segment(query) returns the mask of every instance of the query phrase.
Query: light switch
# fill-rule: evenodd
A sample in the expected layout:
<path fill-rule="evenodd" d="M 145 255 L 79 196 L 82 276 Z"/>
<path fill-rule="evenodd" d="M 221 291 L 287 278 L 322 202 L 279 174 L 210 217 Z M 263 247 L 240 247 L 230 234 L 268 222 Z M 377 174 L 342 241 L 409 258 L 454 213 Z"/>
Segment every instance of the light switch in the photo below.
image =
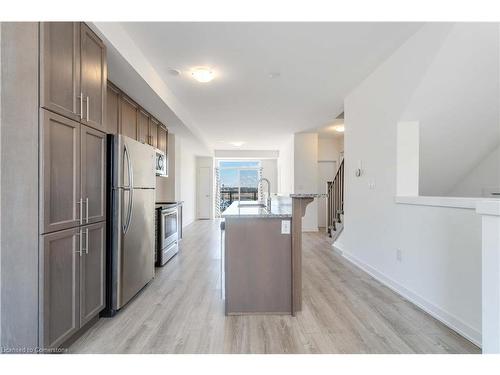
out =
<path fill-rule="evenodd" d="M 291 227 L 290 224 L 291 224 L 290 220 L 282 220 L 281 223 L 281 234 L 290 234 Z"/>

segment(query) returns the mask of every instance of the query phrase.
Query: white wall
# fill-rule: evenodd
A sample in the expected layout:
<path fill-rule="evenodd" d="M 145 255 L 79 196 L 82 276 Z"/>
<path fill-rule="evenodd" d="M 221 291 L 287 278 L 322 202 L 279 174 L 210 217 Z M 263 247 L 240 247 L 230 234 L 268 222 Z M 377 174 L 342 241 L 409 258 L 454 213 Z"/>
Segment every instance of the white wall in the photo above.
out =
<path fill-rule="evenodd" d="M 323 161 L 336 161 L 338 166 L 339 164 L 341 152 L 344 152 L 344 147 L 343 136 L 338 138 L 323 138 L 319 135 L 318 142 L 318 160 Z"/>
<path fill-rule="evenodd" d="M 317 193 L 318 167 L 318 133 L 297 133 L 294 137 L 294 193 Z M 317 200 L 315 200 L 307 206 L 305 216 L 303 217 L 302 226 L 303 231 L 318 231 L 318 227 Z"/>
<path fill-rule="evenodd" d="M 290 134 L 290 136 L 283 144 L 279 151 L 279 157 L 277 161 L 278 175 L 278 194 L 283 195 L 288 195 L 294 192 L 294 136 Z"/>
<path fill-rule="evenodd" d="M 481 320 L 481 236 L 480 219 L 473 210 L 439 207 L 404 205 L 395 203 L 396 187 L 396 128 L 421 77 L 453 27 L 447 24 L 427 24 L 415 34 L 397 51 L 358 86 L 345 100 L 345 229 L 337 244 L 346 256 L 401 293 L 476 342 L 480 342 Z M 353 173 L 360 159 L 365 173 L 358 179 Z M 397 248 L 402 251 L 402 261 L 398 262 L 396 258 Z M 368 183 L 374 183 L 374 188 L 369 190 Z"/>
<path fill-rule="evenodd" d="M 262 173 L 262 178 L 266 178 L 270 181 L 271 185 L 271 194 L 276 194 L 278 190 L 278 186 L 277 163 L 277 159 L 263 159 L 259 161 L 261 161 Z M 264 192 L 267 193 L 267 187 L 264 183 Z"/>
<path fill-rule="evenodd" d="M 500 147 L 497 147 L 488 155 L 475 166 L 472 170 L 468 172 L 464 178 L 457 183 L 450 191 L 448 195 L 452 196 L 467 197 L 471 197 L 488 196 L 489 193 L 494 192 L 500 192 Z"/>
<path fill-rule="evenodd" d="M 186 226 L 192 223 L 196 218 L 196 195 L 197 191 L 196 186 L 196 175 L 197 171 L 196 164 L 196 156 L 203 156 L 208 154 L 204 147 L 194 140 L 186 137 L 176 137 L 178 141 L 176 144 L 176 159 L 178 162 L 176 169 L 176 181 L 177 189 L 179 193 L 177 199 L 184 201 L 183 210 L 183 226 Z"/>
<path fill-rule="evenodd" d="M 495 23 L 459 23 L 438 25 L 437 39 L 432 41 L 429 46 L 423 45 L 413 50 L 414 58 L 421 62 L 420 66 L 414 69 L 410 68 L 406 71 L 415 78 L 414 86 L 405 91 L 402 98 L 405 102 L 401 116 L 401 121 L 418 121 L 420 125 L 420 195 L 441 196 L 449 195 L 451 189 L 500 143 L 499 108 L 499 25 Z M 477 180 L 476 185 L 481 186 L 483 181 Z M 425 55 L 425 62 L 417 55 Z M 427 25 L 427 31 L 433 26 Z"/>
<path fill-rule="evenodd" d="M 231 158 L 252 159 L 258 159 L 267 158 L 274 159 L 278 158 L 279 154 L 279 150 L 214 150 L 214 157 L 222 159 L 226 158 L 233 159 Z"/>

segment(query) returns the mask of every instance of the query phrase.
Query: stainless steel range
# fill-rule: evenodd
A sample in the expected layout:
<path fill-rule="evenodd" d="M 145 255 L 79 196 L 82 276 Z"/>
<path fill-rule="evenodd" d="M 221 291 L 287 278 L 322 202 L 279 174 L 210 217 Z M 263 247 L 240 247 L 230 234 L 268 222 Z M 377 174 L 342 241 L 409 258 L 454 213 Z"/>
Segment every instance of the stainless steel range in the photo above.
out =
<path fill-rule="evenodd" d="M 156 261 L 156 266 L 164 266 L 174 255 L 178 253 L 182 222 L 181 217 L 181 202 L 164 202 L 156 204 L 156 221 L 156 253 L 155 257 Z"/>

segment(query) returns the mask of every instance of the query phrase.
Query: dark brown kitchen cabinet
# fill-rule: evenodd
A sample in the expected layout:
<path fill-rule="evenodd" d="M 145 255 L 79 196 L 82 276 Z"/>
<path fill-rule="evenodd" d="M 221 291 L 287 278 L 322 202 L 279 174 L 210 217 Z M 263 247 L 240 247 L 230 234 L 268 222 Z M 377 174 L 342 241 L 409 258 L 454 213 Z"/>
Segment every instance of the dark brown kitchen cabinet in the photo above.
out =
<path fill-rule="evenodd" d="M 158 133 L 158 129 L 160 125 L 159 121 L 152 117 L 151 116 L 150 127 L 150 140 L 149 144 L 154 147 L 156 148 L 157 146 Z"/>
<path fill-rule="evenodd" d="M 102 221 L 106 220 L 106 134 L 86 126 L 82 124 L 81 129 L 81 193 L 84 210 L 84 224 Z"/>
<path fill-rule="evenodd" d="M 40 232 L 45 233 L 70 228 L 80 224 L 82 209 L 80 177 L 80 124 L 67 118 L 41 108 L 40 113 L 40 216 Z"/>
<path fill-rule="evenodd" d="M 106 48 L 104 44 L 92 31 L 86 24 L 81 23 L 81 91 L 83 95 L 83 101 L 84 105 L 83 116 L 84 123 L 99 130 L 104 130 L 105 109 L 107 73 L 106 54 Z"/>
<path fill-rule="evenodd" d="M 133 139 L 137 139 L 137 127 L 138 109 L 138 105 L 129 98 L 124 95 L 121 95 L 119 104 L 120 110 L 120 134 L 124 135 Z"/>
<path fill-rule="evenodd" d="M 78 121 L 100 130 L 104 130 L 107 75 L 106 48 L 102 41 L 98 38 L 86 24 L 77 22 L 41 22 L 40 27 L 40 106 L 49 110 L 73 120 Z"/>
<path fill-rule="evenodd" d="M 164 152 L 166 156 L 167 154 L 168 134 L 167 129 L 161 125 L 161 126 L 158 127 L 157 148 Z"/>
<path fill-rule="evenodd" d="M 119 90 L 108 82 L 107 84 L 106 107 L 105 132 L 109 134 L 119 134 L 119 98 L 120 94 Z"/>
<path fill-rule="evenodd" d="M 79 281 L 81 252 L 81 228 L 75 228 L 41 236 L 40 245 L 40 261 L 39 265 L 40 283 L 39 297 L 40 301 L 40 318 L 39 331 L 40 345 L 46 348 L 53 348 L 58 347 L 73 335 L 79 329 L 79 314 L 80 288 Z"/>
<path fill-rule="evenodd" d="M 137 140 L 142 143 L 149 144 L 150 142 L 151 137 L 150 132 L 150 117 L 148 113 L 141 109 L 140 109 L 138 113 L 138 136 Z"/>
<path fill-rule="evenodd" d="M 80 100 L 81 89 L 80 84 L 80 24 L 73 22 L 42 22 L 40 25 L 40 105 L 44 108 L 48 109 L 71 119 L 80 121 L 82 113 L 82 108 Z"/>
<path fill-rule="evenodd" d="M 106 239 L 106 227 L 105 222 L 102 222 L 82 227 L 82 255 L 80 261 L 80 273 L 79 277 L 80 293 L 80 321 L 79 321 L 81 327 L 98 314 L 105 306 L 105 263 L 106 253 L 105 249 Z"/>

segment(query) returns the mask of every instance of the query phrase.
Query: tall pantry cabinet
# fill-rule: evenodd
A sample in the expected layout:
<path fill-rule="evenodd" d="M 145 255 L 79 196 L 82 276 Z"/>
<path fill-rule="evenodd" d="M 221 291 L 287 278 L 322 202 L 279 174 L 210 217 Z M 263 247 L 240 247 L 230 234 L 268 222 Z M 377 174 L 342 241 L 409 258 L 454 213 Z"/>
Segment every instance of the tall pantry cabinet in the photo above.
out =
<path fill-rule="evenodd" d="M 40 22 L 40 103 L 39 126 L 40 141 L 39 258 L 39 346 L 45 348 L 59 347 L 67 341 L 105 307 L 106 211 L 106 136 L 105 132 L 107 70 L 105 45 L 86 24 L 77 22 Z"/>

